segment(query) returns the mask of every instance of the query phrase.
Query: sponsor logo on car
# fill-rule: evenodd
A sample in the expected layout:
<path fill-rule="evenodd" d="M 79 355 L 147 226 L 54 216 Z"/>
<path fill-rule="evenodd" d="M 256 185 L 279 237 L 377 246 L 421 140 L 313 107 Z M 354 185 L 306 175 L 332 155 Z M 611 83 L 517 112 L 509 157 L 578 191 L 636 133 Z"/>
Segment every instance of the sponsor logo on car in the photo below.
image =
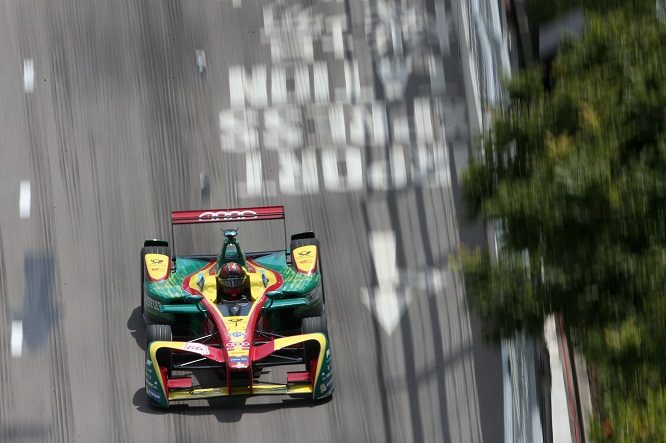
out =
<path fill-rule="evenodd" d="M 160 309 L 161 304 L 157 301 L 151 297 L 147 296 L 145 298 L 144 305 L 154 310 L 159 311 Z"/>
<path fill-rule="evenodd" d="M 193 352 L 202 355 L 209 355 L 210 353 L 209 347 L 200 343 L 195 343 L 187 342 L 184 347 L 183 350 Z"/>
<path fill-rule="evenodd" d="M 250 210 L 244 210 L 240 211 L 208 211 L 204 212 L 199 215 L 199 220 L 205 221 L 206 220 L 237 220 L 252 219 L 257 218 L 257 212 Z"/>
<path fill-rule="evenodd" d="M 273 391 L 287 391 L 288 387 L 284 385 L 281 385 L 277 386 L 271 386 L 267 388 L 268 390 Z"/>

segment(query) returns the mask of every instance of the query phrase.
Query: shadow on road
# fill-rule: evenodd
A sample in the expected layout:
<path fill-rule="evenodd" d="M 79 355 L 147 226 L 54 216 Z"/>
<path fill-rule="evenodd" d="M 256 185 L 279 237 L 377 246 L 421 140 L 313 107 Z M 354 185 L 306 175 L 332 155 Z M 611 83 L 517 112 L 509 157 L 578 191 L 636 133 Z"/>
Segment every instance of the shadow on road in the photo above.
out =
<path fill-rule="evenodd" d="M 259 414 L 271 412 L 279 409 L 296 408 L 314 408 L 331 402 L 332 398 L 317 402 L 307 399 L 296 399 L 276 397 L 274 403 L 262 404 L 247 404 L 249 397 L 237 397 L 219 398 L 207 400 L 197 400 L 195 406 L 184 403 L 178 403 L 170 406 L 168 410 L 156 408 L 150 404 L 143 387 L 134 393 L 133 403 L 137 410 L 143 413 L 154 415 L 163 415 L 168 414 L 188 416 L 214 416 L 221 423 L 235 423 L 240 421 L 245 414 Z"/>
<path fill-rule="evenodd" d="M 127 327 L 130 332 L 132 336 L 136 341 L 138 346 L 145 351 L 145 326 L 143 318 L 140 307 L 136 307 L 132 312 L 127 322 Z"/>
<path fill-rule="evenodd" d="M 60 318 L 61 308 L 56 300 L 55 271 L 55 258 L 53 252 L 47 249 L 26 252 L 24 258 L 24 284 L 25 290 L 23 300 L 23 311 L 22 316 L 25 345 L 31 350 L 39 350 L 47 345 L 51 334 Z"/>

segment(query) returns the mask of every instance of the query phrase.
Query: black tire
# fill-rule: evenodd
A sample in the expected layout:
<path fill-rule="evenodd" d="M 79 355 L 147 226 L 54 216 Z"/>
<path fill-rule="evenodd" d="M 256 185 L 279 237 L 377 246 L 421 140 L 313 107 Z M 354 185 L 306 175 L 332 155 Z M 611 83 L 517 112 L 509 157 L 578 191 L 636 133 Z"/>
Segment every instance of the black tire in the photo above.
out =
<path fill-rule="evenodd" d="M 141 287 L 140 291 L 141 295 L 140 307 L 142 315 L 144 311 L 144 284 L 146 277 L 145 256 L 148 254 L 160 254 L 165 255 L 171 258 L 170 252 L 170 248 L 167 246 L 144 246 L 141 250 Z"/>
<path fill-rule="evenodd" d="M 324 276 L 321 262 L 320 245 L 319 241 L 315 238 L 306 238 L 302 239 L 298 239 L 290 241 L 290 252 L 292 253 L 296 248 L 304 246 L 313 245 L 317 247 L 317 268 L 320 275 L 320 281 L 322 296 L 322 303 L 325 303 Z M 294 261 L 292 256 L 292 266 L 295 269 Z"/>
<path fill-rule="evenodd" d="M 327 324 L 325 317 L 321 316 L 309 317 L 303 318 L 301 326 L 302 334 L 318 333 L 322 333 L 328 336 Z M 314 358 L 319 355 L 319 344 L 311 342 L 306 342 L 304 345 L 304 359 L 307 370 L 310 370 L 310 361 Z"/>
<path fill-rule="evenodd" d="M 170 325 L 160 324 L 152 324 L 147 326 L 146 331 L 146 349 L 150 343 L 154 341 L 172 341 L 173 339 L 172 330 Z M 172 354 L 170 349 L 160 349 L 156 355 L 157 361 L 159 366 L 166 367 L 168 372 L 168 376 L 171 376 L 172 368 Z"/>

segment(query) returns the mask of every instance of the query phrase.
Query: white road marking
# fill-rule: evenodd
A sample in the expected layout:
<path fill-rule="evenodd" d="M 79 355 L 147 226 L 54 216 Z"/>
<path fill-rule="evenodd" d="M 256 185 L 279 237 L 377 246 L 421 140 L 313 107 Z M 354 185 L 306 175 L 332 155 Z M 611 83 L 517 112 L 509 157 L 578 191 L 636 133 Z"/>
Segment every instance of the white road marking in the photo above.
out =
<path fill-rule="evenodd" d="M 276 150 L 291 150 L 303 146 L 303 136 L 301 128 L 302 117 L 301 116 L 301 109 L 296 107 L 286 107 L 284 108 L 270 108 L 264 111 L 264 134 L 263 139 L 264 148 Z"/>
<path fill-rule="evenodd" d="M 337 17 L 331 17 L 330 21 L 331 23 L 331 28 L 333 47 L 335 58 L 340 60 L 344 58 L 344 46 L 342 21 L 346 17 L 335 16 Z"/>
<path fill-rule="evenodd" d="M 361 150 L 357 147 L 349 147 L 342 149 L 325 149 L 321 151 L 323 179 L 326 190 L 334 192 L 352 192 L 361 190 L 363 187 L 363 164 Z M 345 174 L 341 174 L 339 170 L 339 161 L 344 160 L 346 168 Z M 344 156 L 340 157 L 344 152 Z"/>
<path fill-rule="evenodd" d="M 22 321 L 12 321 L 11 336 L 11 357 L 19 357 L 22 355 L 23 333 L 23 328 Z"/>
<path fill-rule="evenodd" d="M 322 103 L 329 103 L 329 83 L 328 70 L 326 62 L 315 62 L 313 69 L 314 85 L 314 94 L 315 102 Z"/>
<path fill-rule="evenodd" d="M 356 60 L 348 61 L 350 60 L 345 60 L 344 64 L 344 68 L 346 91 L 346 98 L 348 103 L 352 103 L 359 98 L 360 92 L 360 83 L 358 61 Z"/>
<path fill-rule="evenodd" d="M 283 105 L 288 103 L 288 98 L 286 86 L 287 84 L 285 66 L 271 66 L 271 96 L 272 104 L 275 106 Z"/>
<path fill-rule="evenodd" d="M 247 101 L 252 107 L 265 108 L 268 104 L 266 65 L 255 65 L 252 69 L 252 74 L 249 76 L 243 66 L 230 66 L 229 72 L 230 103 L 231 107 L 245 107 Z"/>
<path fill-rule="evenodd" d="M 263 179 L 262 174 L 262 160 L 260 151 L 254 151 L 246 153 L 246 192 L 250 195 L 261 195 L 262 191 L 262 183 Z"/>
<path fill-rule="evenodd" d="M 370 231 L 369 236 L 369 243 L 376 277 L 378 285 L 374 288 L 361 288 L 361 301 L 373 312 L 381 326 L 390 337 L 399 324 L 400 320 L 412 298 L 412 288 L 399 285 L 395 235 L 393 231 Z M 372 292 L 373 297 L 369 297 Z"/>
<path fill-rule="evenodd" d="M 317 161 L 316 151 L 312 150 L 304 150 L 302 154 L 302 163 L 303 187 L 307 193 L 318 193 L 319 185 Z"/>
<path fill-rule="evenodd" d="M 196 65 L 200 74 L 204 74 L 205 73 L 207 68 L 206 55 L 204 50 L 202 49 L 196 49 L 195 52 Z"/>
<path fill-rule="evenodd" d="M 408 118 L 402 116 L 400 117 L 395 117 L 392 123 L 393 129 L 393 135 L 394 143 L 402 144 L 406 146 L 411 146 L 409 122 Z"/>
<path fill-rule="evenodd" d="M 386 110 L 386 106 L 382 103 L 374 103 L 372 107 L 372 113 L 373 131 L 374 143 L 379 146 L 384 146 L 388 141 L 388 126 Z"/>
<path fill-rule="evenodd" d="M 309 67 L 306 65 L 297 65 L 294 69 L 294 73 L 295 93 L 296 103 L 309 103 L 311 94 L 310 91 L 310 84 Z"/>
<path fill-rule="evenodd" d="M 416 129 L 417 142 L 428 144 L 432 144 L 434 142 L 433 123 L 431 116 L 430 98 L 427 97 L 423 98 L 419 98 L 414 101 L 414 118 Z"/>
<path fill-rule="evenodd" d="M 333 143 L 342 145 L 346 144 L 346 123 L 344 115 L 343 105 L 339 104 L 333 104 L 329 109 L 329 120 L 331 135 Z"/>
<path fill-rule="evenodd" d="M 26 180 L 22 180 L 20 183 L 19 208 L 19 214 L 21 219 L 27 219 L 30 217 L 31 205 L 31 196 L 30 181 Z"/>
<path fill-rule="evenodd" d="M 224 152 L 241 153 L 259 148 L 258 116 L 256 111 L 243 109 L 228 109 L 220 112 L 219 117 L 221 147 Z"/>
<path fill-rule="evenodd" d="M 28 59 L 24 59 L 23 64 L 23 79 L 24 91 L 27 93 L 32 93 L 34 90 L 34 82 L 35 78 L 34 69 L 34 64 L 33 59 L 29 58 Z"/>
<path fill-rule="evenodd" d="M 318 174 L 316 156 L 315 150 L 302 150 L 302 165 L 297 156 L 296 152 L 290 151 L 278 151 L 279 167 L 279 188 L 282 193 L 286 195 L 294 195 L 315 194 L 319 192 Z"/>
<path fill-rule="evenodd" d="M 350 120 L 349 124 L 350 130 L 350 140 L 353 145 L 364 146 L 368 142 L 365 135 L 370 133 L 371 137 L 370 143 L 374 146 L 385 146 L 388 141 L 388 126 L 386 108 L 384 102 L 374 102 L 369 110 L 364 106 L 355 106 L 350 109 Z"/>
<path fill-rule="evenodd" d="M 407 177 L 403 147 L 402 145 L 395 145 L 391 151 L 390 160 L 391 175 L 392 181 L 392 186 L 397 189 L 400 189 L 406 186 L 407 182 Z"/>

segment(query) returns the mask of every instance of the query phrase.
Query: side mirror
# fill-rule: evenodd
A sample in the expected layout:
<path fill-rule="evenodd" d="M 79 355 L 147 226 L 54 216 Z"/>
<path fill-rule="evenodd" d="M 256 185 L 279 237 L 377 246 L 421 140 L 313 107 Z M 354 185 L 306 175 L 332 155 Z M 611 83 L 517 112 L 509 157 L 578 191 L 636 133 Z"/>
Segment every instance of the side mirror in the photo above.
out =
<path fill-rule="evenodd" d="M 197 303 L 201 301 L 203 297 L 199 295 L 186 295 L 185 294 L 184 299 L 187 303 Z"/>

